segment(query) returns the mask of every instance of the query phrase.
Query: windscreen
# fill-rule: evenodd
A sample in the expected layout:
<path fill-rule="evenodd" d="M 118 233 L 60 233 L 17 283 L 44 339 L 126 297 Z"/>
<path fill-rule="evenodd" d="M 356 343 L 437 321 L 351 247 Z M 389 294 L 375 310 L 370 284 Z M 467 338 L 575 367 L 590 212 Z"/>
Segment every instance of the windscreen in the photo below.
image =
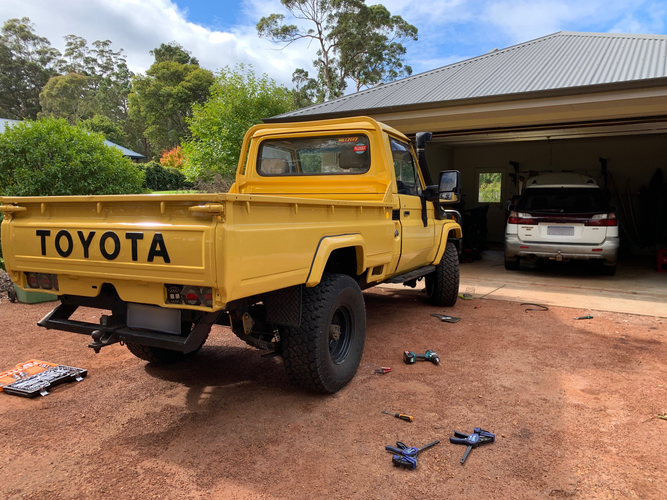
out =
<path fill-rule="evenodd" d="M 515 210 L 521 212 L 536 213 L 565 213 L 572 214 L 603 213 L 611 211 L 609 205 L 601 189 L 597 188 L 529 188 L 522 195 Z"/>
<path fill-rule="evenodd" d="M 350 135 L 281 139 L 271 139 L 262 141 L 259 152 L 257 169 L 260 175 L 268 176 L 315 175 L 346 174 L 361 174 L 367 172 L 370 166 L 370 149 L 368 136 L 358 135 Z"/>

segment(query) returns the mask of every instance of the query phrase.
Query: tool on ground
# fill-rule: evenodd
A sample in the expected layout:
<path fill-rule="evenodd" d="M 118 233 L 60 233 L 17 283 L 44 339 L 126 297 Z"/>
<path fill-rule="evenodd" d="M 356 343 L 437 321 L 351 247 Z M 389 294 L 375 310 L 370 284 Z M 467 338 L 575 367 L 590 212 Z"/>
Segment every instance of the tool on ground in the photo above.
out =
<path fill-rule="evenodd" d="M 390 412 L 386 411 L 382 411 L 382 413 L 390 415 L 392 415 L 397 418 L 410 422 L 414 421 L 414 417 L 412 416 L 407 415 L 403 414 Z"/>
<path fill-rule="evenodd" d="M 17 365 L 12 369 L 6 372 L 0 373 L 0 391 L 2 391 L 4 386 L 8 385 L 44 371 L 52 367 L 58 366 L 57 363 L 53 363 L 49 362 L 32 359 Z"/>
<path fill-rule="evenodd" d="M 460 321 L 462 319 L 459 317 L 454 317 L 442 314 L 432 313 L 431 312 L 431 316 L 439 318 L 441 321 L 451 323 L 456 323 Z"/>
<path fill-rule="evenodd" d="M 484 430 L 480 428 L 474 428 L 474 432 L 469 435 L 454 430 L 455 437 L 449 437 L 451 444 L 463 445 L 467 445 L 467 448 L 460 462 L 462 464 L 464 464 L 471 450 L 478 446 L 495 442 L 495 434 Z"/>
<path fill-rule="evenodd" d="M 427 350 L 425 354 L 417 354 L 411 351 L 404 351 L 404 356 L 403 356 L 405 364 L 414 364 L 417 360 L 421 359 L 432 362 L 437 365 L 441 364 L 440 363 L 440 359 L 437 354 L 437 353 L 431 350 Z"/>
<path fill-rule="evenodd" d="M 526 305 L 531 306 L 535 306 L 541 308 L 541 309 L 530 308 L 526 308 L 523 312 L 533 311 L 544 312 L 550 310 L 545 306 L 540 304 L 532 303 L 523 303 L 519 304 L 522 306 Z"/>
<path fill-rule="evenodd" d="M 417 465 L 417 455 L 421 452 L 440 443 L 440 441 L 436 440 L 420 448 L 410 447 L 399 441 L 396 443 L 397 447 L 386 445 L 385 450 L 395 453 L 392 457 L 392 462 L 394 465 L 410 469 L 415 469 Z"/>
<path fill-rule="evenodd" d="M 391 367 L 381 367 L 373 370 L 373 373 L 378 374 L 384 374 L 388 373 L 392 370 Z"/>
<path fill-rule="evenodd" d="M 589 315 L 585 315 L 587 316 L 575 317 L 572 319 L 578 320 L 593 319 L 593 316 Z"/>
<path fill-rule="evenodd" d="M 26 397 L 34 397 L 38 395 L 45 396 L 49 394 L 48 389 L 62 383 L 72 381 L 82 381 L 87 374 L 87 370 L 63 365 L 59 365 L 54 367 L 50 367 L 41 372 L 16 381 L 3 387 L 4 392 L 8 394 Z"/>

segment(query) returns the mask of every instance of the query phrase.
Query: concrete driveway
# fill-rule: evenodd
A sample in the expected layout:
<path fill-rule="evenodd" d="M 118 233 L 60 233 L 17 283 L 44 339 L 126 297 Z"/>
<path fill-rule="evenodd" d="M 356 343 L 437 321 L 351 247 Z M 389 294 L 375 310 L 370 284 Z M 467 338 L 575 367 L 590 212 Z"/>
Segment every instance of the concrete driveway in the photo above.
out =
<path fill-rule="evenodd" d="M 508 271 L 504 269 L 502 250 L 486 250 L 482 260 L 461 265 L 461 292 L 470 287 L 475 287 L 474 296 L 488 299 L 530 302 L 576 308 L 663 317 L 667 317 L 667 273 L 658 273 L 655 269 L 638 262 L 619 262 L 617 274 L 612 277 L 599 275 L 596 267 L 584 262 L 570 262 L 522 263 L 520 271 Z"/>
<path fill-rule="evenodd" d="M 474 288 L 474 298 L 520 302 L 527 302 L 589 310 L 616 312 L 661 317 L 667 317 L 667 273 L 658 273 L 655 268 L 635 261 L 619 262 L 617 273 L 612 277 L 600 275 L 596 266 L 586 262 L 565 262 L 522 263 L 520 271 L 508 271 L 504 269 L 503 250 L 485 250 L 482 260 L 460 265 L 461 280 L 460 285 L 461 294 L 470 288 Z M 379 286 L 400 289 L 402 285 L 385 284 Z M 423 288 L 423 281 L 418 284 L 418 288 Z"/>

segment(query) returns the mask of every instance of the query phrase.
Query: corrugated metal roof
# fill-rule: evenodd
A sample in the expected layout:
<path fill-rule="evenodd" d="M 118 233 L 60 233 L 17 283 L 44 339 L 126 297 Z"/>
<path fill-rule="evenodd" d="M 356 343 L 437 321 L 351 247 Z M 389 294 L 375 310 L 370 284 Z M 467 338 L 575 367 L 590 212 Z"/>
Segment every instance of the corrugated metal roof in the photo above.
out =
<path fill-rule="evenodd" d="M 326 102 L 274 117 L 270 121 L 339 113 L 360 112 L 392 107 L 427 105 L 432 103 L 598 85 L 667 77 L 667 36 L 599 33 L 560 32 L 500 50 L 495 50 L 483 55 Z"/>
<path fill-rule="evenodd" d="M 104 141 L 107 146 L 114 147 L 120 150 L 123 154 L 123 156 L 128 157 L 134 159 L 141 159 L 146 157 L 129 149 L 124 147 L 107 140 Z M 16 120 L 0 118 L 0 133 L 4 132 L 6 125 L 11 126 L 15 123 L 19 123 L 19 120 Z"/>

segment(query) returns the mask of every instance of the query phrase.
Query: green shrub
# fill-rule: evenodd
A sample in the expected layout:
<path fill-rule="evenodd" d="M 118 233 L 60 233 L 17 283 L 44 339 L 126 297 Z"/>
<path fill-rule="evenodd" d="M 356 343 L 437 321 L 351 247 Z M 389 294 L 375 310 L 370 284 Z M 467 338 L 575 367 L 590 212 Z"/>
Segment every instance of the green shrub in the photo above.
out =
<path fill-rule="evenodd" d="M 1 241 L 0 242 L 0 270 L 4 270 L 5 269 L 4 260 L 2 252 Z M 3 215 L 1 212 L 0 214 L 0 223 L 1 225 L 3 219 Z"/>
<path fill-rule="evenodd" d="M 0 136 L 0 195 L 12 196 L 98 195 L 139 193 L 143 191 L 143 175 L 129 159 L 123 157 L 120 150 L 105 145 L 102 134 L 91 133 L 69 125 L 66 120 L 49 118 L 37 121 L 24 121 L 7 128 Z"/>
<path fill-rule="evenodd" d="M 0 131 L 0 196 L 38 196 L 128 194 L 143 192 L 144 175 L 118 149 L 106 146 L 102 135 L 88 132 L 69 125 L 66 120 L 48 118 L 38 121 L 24 121 Z M 0 267 L 5 267 L 0 246 Z"/>
<path fill-rule="evenodd" d="M 145 174 L 145 180 L 144 187 L 152 191 L 168 191 L 192 188 L 192 183 L 187 182 L 184 174 L 176 168 L 164 167 L 160 164 L 156 162 L 149 162 L 139 167 Z"/>

